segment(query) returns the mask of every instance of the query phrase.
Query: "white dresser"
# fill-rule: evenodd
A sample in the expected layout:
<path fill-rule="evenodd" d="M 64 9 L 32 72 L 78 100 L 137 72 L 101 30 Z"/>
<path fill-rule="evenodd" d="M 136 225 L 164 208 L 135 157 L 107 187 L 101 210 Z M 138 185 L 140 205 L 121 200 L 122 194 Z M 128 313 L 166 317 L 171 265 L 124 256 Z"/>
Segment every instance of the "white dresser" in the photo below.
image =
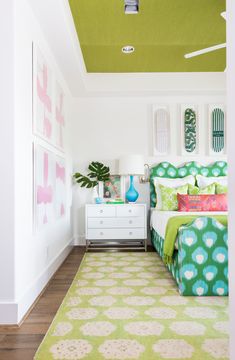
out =
<path fill-rule="evenodd" d="M 87 249 L 92 248 L 100 249 L 115 248 L 125 248 L 131 249 L 135 248 L 147 250 L 147 215 L 146 204 L 118 204 L 114 205 L 108 204 L 86 204 L 86 243 Z"/>

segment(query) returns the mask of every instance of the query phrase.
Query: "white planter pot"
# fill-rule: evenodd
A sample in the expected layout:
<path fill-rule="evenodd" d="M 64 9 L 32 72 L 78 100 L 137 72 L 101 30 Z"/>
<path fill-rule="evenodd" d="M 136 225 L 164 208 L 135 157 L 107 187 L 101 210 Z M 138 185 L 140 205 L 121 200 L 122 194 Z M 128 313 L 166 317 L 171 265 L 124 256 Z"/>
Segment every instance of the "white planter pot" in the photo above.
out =
<path fill-rule="evenodd" d="M 98 190 L 98 185 L 97 185 L 93 188 L 92 193 L 92 202 L 95 203 L 96 203 L 96 200 L 95 199 L 99 197 Z"/>
<path fill-rule="evenodd" d="M 103 181 L 99 181 L 98 184 L 98 192 L 99 198 L 103 198 L 104 194 L 104 185 Z"/>

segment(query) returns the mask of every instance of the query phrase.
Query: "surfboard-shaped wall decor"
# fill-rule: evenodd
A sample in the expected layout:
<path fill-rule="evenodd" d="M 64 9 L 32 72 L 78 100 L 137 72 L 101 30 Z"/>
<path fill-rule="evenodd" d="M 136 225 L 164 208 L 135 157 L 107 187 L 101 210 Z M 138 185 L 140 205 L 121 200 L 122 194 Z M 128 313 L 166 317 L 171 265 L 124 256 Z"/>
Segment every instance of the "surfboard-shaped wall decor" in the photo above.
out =
<path fill-rule="evenodd" d="M 184 113 L 184 141 L 185 151 L 189 153 L 193 153 L 195 151 L 197 143 L 197 137 L 196 116 L 196 112 L 191 108 L 187 108 Z"/>
<path fill-rule="evenodd" d="M 168 109 L 160 108 L 154 112 L 154 153 L 157 154 L 168 154 L 170 150 L 170 118 Z"/>
<path fill-rule="evenodd" d="M 219 108 L 215 108 L 212 112 L 212 147 L 213 151 L 217 153 L 221 152 L 224 148 L 225 144 L 225 139 L 224 141 L 225 135 L 224 116 L 224 112 L 223 110 Z"/>

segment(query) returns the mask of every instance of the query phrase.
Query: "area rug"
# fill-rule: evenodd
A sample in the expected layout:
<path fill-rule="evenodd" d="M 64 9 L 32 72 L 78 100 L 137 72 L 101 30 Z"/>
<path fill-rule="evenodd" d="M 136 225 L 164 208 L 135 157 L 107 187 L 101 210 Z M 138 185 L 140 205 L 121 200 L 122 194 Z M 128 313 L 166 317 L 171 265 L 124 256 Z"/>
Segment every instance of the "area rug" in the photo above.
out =
<path fill-rule="evenodd" d="M 193 359 L 197 360 L 220 359 L 228 359 L 228 310 L 226 297 L 183 297 L 178 294 L 178 289 L 172 277 L 156 253 L 139 253 L 90 253 L 86 254 L 71 286 L 44 339 L 35 356 L 35 360 L 66 359 L 88 359 L 92 360 L 109 359 L 140 359 L 144 360 L 165 359 Z"/>

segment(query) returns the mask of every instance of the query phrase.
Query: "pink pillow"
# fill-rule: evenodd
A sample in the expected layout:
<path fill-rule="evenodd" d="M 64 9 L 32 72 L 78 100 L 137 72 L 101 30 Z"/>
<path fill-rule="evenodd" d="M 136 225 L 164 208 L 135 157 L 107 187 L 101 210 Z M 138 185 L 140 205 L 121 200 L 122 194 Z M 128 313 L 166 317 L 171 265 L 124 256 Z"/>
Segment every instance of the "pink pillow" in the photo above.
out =
<path fill-rule="evenodd" d="M 178 203 L 178 207 L 179 211 L 186 211 L 184 212 L 190 211 L 194 212 L 201 211 L 227 211 L 227 194 L 199 195 L 185 195 L 177 194 Z"/>

